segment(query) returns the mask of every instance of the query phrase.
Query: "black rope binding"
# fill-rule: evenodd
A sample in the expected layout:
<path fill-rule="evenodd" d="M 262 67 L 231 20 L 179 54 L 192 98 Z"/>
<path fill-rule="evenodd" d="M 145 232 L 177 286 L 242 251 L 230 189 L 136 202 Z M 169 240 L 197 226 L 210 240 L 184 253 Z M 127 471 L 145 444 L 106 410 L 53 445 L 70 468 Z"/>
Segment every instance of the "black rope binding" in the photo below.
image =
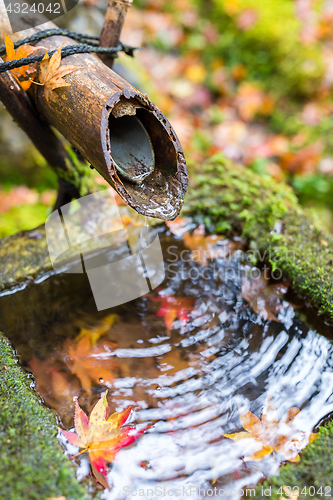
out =
<path fill-rule="evenodd" d="M 137 48 L 124 45 L 120 42 L 117 47 L 100 47 L 96 44 L 100 38 L 73 32 L 68 30 L 56 29 L 48 30 L 41 31 L 31 36 L 20 40 L 13 45 L 15 49 L 25 44 L 35 42 L 51 36 L 60 35 L 67 36 L 81 42 L 80 44 L 66 46 L 61 51 L 62 58 L 68 56 L 81 53 L 101 53 L 116 57 L 118 52 L 123 52 L 132 57 L 134 56 L 134 50 L 140 50 Z M 11 61 L 0 63 L 0 73 L 21 67 L 25 65 L 30 65 L 43 59 L 44 54 L 41 55 L 28 57 Z M 4 44 L 3 46 L 0 46 L 0 56 L 6 55 L 6 48 Z M 49 54 L 50 58 L 57 50 L 53 50 Z"/>

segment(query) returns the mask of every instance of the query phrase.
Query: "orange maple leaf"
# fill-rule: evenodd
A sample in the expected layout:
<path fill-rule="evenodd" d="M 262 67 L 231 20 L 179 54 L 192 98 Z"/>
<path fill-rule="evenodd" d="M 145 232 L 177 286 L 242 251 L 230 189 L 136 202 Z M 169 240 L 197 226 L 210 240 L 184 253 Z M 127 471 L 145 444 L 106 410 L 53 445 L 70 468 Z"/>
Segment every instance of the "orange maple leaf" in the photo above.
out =
<path fill-rule="evenodd" d="M 184 234 L 183 240 L 186 247 L 192 251 L 191 256 L 191 260 L 195 261 L 206 266 L 209 260 L 227 257 L 230 253 L 239 247 L 239 242 L 231 241 L 216 235 L 205 236 L 205 227 L 203 223 L 195 229 L 191 236 L 188 232 Z"/>
<path fill-rule="evenodd" d="M 6 61 L 12 61 L 16 59 L 22 59 L 28 56 L 38 49 L 27 44 L 20 46 L 15 52 L 14 44 L 7 34 L 5 34 L 5 39 L 6 55 L 4 59 Z M 36 71 L 35 67 L 29 65 L 25 65 L 15 69 L 11 70 L 11 72 L 19 84 L 24 90 L 28 90 L 31 85 L 32 81 L 35 76 Z M 30 80 L 20 80 L 21 77 L 28 77 Z"/>
<path fill-rule="evenodd" d="M 89 460 L 94 474 L 98 481 L 106 487 L 108 487 L 107 478 L 107 464 L 112 462 L 116 454 L 120 449 L 129 445 L 138 439 L 150 426 L 145 427 L 139 430 L 132 426 L 123 427 L 130 415 L 133 406 L 130 406 L 120 413 L 114 413 L 108 419 L 108 403 L 107 403 L 106 395 L 97 402 L 90 415 L 89 419 L 76 400 L 75 416 L 74 421 L 76 433 L 66 431 L 59 429 L 65 436 L 70 443 L 83 449 L 80 453 L 88 452 Z"/>
<path fill-rule="evenodd" d="M 168 332 L 171 330 L 173 323 L 176 318 L 179 318 L 183 326 L 187 325 L 189 318 L 189 312 L 193 309 L 194 305 L 194 301 L 192 299 L 184 298 L 178 298 L 171 295 L 164 295 L 157 297 L 151 296 L 149 295 L 150 300 L 156 302 L 161 302 L 160 308 L 156 314 L 157 317 L 164 317 L 164 321 Z"/>
<path fill-rule="evenodd" d="M 63 87 L 68 87 L 71 85 L 62 78 L 68 75 L 73 72 L 81 68 L 75 66 L 65 65 L 60 66 L 61 62 L 61 53 L 62 45 L 50 58 L 46 52 L 40 64 L 39 84 L 44 86 L 45 97 L 47 102 L 53 90 Z"/>
<path fill-rule="evenodd" d="M 239 432 L 231 434 L 224 434 L 224 436 L 235 441 L 239 441 L 252 438 L 254 442 L 259 448 L 259 450 L 246 457 L 244 461 L 260 461 L 275 451 L 281 455 L 284 459 L 293 462 L 299 461 L 299 457 L 298 452 L 302 449 L 318 435 L 313 432 L 307 439 L 305 433 L 299 431 L 294 427 L 293 420 L 300 411 L 297 407 L 291 407 L 279 422 L 277 412 L 273 404 L 272 398 L 268 395 L 262 415 L 261 420 L 250 411 L 244 414 L 239 415 L 241 423 L 246 432 Z M 291 427 L 288 435 L 283 434 L 287 426 Z"/>
<path fill-rule="evenodd" d="M 97 383 L 103 385 L 110 386 L 115 377 L 115 373 L 117 368 L 113 359 L 110 359 L 110 355 L 115 348 L 115 344 L 107 341 L 99 341 L 92 349 L 90 335 L 86 335 L 76 343 L 69 339 L 65 346 L 65 351 L 64 360 L 71 373 L 77 376 L 81 383 L 83 389 L 90 395 L 92 383 Z"/>

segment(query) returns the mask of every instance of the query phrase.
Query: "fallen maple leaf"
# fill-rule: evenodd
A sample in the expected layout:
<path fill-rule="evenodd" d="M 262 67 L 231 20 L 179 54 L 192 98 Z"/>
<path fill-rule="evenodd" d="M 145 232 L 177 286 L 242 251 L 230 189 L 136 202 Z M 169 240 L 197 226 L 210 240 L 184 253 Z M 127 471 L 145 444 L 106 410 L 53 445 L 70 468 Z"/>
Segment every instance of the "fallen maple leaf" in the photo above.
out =
<path fill-rule="evenodd" d="M 71 373 L 77 376 L 81 383 L 83 389 L 90 395 L 92 382 L 100 384 L 109 387 L 114 379 L 117 368 L 114 361 L 110 356 L 115 347 L 115 344 L 107 341 L 100 341 L 92 348 L 89 335 L 85 335 L 78 343 L 68 340 L 65 346 L 65 351 L 64 360 Z"/>
<path fill-rule="evenodd" d="M 4 58 L 5 61 L 12 61 L 18 59 L 22 59 L 27 57 L 38 49 L 33 47 L 28 44 L 22 45 L 15 51 L 14 44 L 7 34 L 5 34 L 5 39 L 6 55 Z M 36 70 L 34 66 L 26 65 L 10 70 L 12 74 L 15 78 L 19 84 L 24 90 L 28 90 L 31 85 L 32 81 L 35 76 Z M 30 79 L 25 81 L 20 80 L 20 77 L 27 77 Z"/>
<path fill-rule="evenodd" d="M 62 45 L 50 58 L 46 52 L 40 64 L 39 84 L 44 86 L 45 97 L 48 102 L 48 100 L 52 91 L 58 88 L 64 87 L 68 87 L 71 85 L 65 81 L 63 77 L 81 68 L 75 66 L 65 65 L 60 66 L 61 60 L 61 53 Z"/>
<path fill-rule="evenodd" d="M 307 440 L 304 432 L 298 437 L 294 437 L 299 432 L 293 425 L 293 420 L 300 411 L 297 407 L 293 407 L 289 409 L 280 421 L 278 421 L 278 416 L 271 397 L 268 395 L 262 415 L 261 420 L 250 411 L 244 414 L 239 415 L 240 420 L 243 427 L 247 432 L 241 432 L 230 434 L 224 434 L 224 436 L 235 441 L 252 438 L 256 444 L 260 446 L 259 450 L 246 457 L 244 461 L 260 461 L 275 451 L 281 455 L 284 459 L 293 462 L 299 461 L 299 457 L 298 452 L 302 449 L 318 435 L 312 432 Z M 282 434 L 288 425 L 290 431 L 288 435 Z"/>
<path fill-rule="evenodd" d="M 256 313 L 265 319 L 271 320 L 279 322 L 278 318 L 276 317 L 276 313 L 278 313 L 282 310 L 283 306 L 281 299 L 288 289 L 288 284 L 282 283 L 271 285 L 268 284 L 268 279 L 264 273 L 262 273 L 259 278 L 256 278 L 251 281 L 245 278 L 242 283 L 242 296 L 249 304 L 254 311 Z"/>
<path fill-rule="evenodd" d="M 108 403 L 107 403 L 106 395 L 97 402 L 90 415 L 89 420 L 85 413 L 80 407 L 77 400 L 76 401 L 74 424 L 76 433 L 66 431 L 59 429 L 65 436 L 70 443 L 83 449 L 80 453 L 88 452 L 89 460 L 94 474 L 96 478 L 103 486 L 108 487 L 107 476 L 107 464 L 112 462 L 116 454 L 120 449 L 129 445 L 139 438 L 150 426 L 138 430 L 133 426 L 122 427 L 128 419 L 133 406 L 131 406 L 119 413 L 114 413 L 108 419 Z"/>
<path fill-rule="evenodd" d="M 209 260 L 227 257 L 230 253 L 239 247 L 239 243 L 228 240 L 220 236 L 215 235 L 205 236 L 205 227 L 203 223 L 195 229 L 191 236 L 188 232 L 184 234 L 183 239 L 185 246 L 192 251 L 190 259 L 206 266 Z M 223 241 L 224 245 L 219 244 Z"/>
<path fill-rule="evenodd" d="M 177 317 L 182 322 L 182 326 L 186 326 L 188 322 L 189 318 L 189 312 L 193 309 L 194 305 L 194 301 L 192 299 L 182 298 L 177 298 L 171 295 L 164 295 L 156 297 L 149 295 L 150 300 L 154 302 L 161 302 L 160 308 L 156 314 L 157 317 L 164 317 L 164 320 L 168 333 L 171 329 L 174 321 Z"/>

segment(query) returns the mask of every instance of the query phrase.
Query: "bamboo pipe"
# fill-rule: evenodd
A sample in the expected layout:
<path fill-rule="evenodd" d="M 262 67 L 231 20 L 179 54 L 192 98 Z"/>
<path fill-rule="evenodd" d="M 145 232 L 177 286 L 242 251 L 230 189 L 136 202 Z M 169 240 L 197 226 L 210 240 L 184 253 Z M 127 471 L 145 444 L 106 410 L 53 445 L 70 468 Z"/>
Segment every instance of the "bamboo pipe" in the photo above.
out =
<path fill-rule="evenodd" d="M 188 182 L 187 170 L 184 154 L 178 139 L 168 120 L 149 99 L 101 62 L 97 56 L 90 54 L 78 54 L 66 57 L 64 63 L 82 68 L 65 77 L 70 86 L 54 91 L 47 102 L 43 87 L 33 86 L 30 93 L 41 117 L 61 132 L 96 169 L 127 203 L 139 213 L 164 220 L 172 220 L 178 215 L 182 207 Z M 122 174 L 128 168 L 128 161 L 121 173 L 120 156 L 119 151 L 123 150 L 124 154 L 130 149 L 135 152 L 136 147 L 138 162 L 133 154 L 132 170 L 138 178 L 141 174 L 147 175 L 141 182 L 134 182 Z M 54 36 L 38 42 L 36 46 L 45 47 L 49 51 L 60 47 L 62 43 L 69 45 L 76 43 L 68 37 Z M 152 156 L 149 160 L 153 164 L 154 170 L 147 176 L 152 165 L 140 165 L 145 154 L 140 155 L 143 142 L 147 145 L 148 140 Z M 32 19 L 22 15 L 21 24 L 28 29 L 34 26 Z M 142 134 L 137 134 L 137 143 L 135 140 L 137 127 L 142 127 L 145 141 L 142 141 Z M 126 129 L 132 129 L 132 139 L 129 145 Z M 57 28 L 50 22 L 42 28 Z M 29 34 L 38 31 L 35 27 Z M 121 129 L 120 137 L 116 132 Z"/>

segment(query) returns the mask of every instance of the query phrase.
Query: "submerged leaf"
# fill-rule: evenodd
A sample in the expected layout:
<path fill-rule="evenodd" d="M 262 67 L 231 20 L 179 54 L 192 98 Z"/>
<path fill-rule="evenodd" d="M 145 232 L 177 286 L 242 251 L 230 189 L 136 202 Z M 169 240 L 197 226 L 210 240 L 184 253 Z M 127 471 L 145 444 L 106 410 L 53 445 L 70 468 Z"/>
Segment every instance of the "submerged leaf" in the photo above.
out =
<path fill-rule="evenodd" d="M 255 313 L 261 316 L 265 319 L 279 322 L 278 318 L 275 316 L 283 309 L 282 298 L 288 290 L 288 284 L 282 283 L 271 285 L 268 284 L 268 280 L 263 272 L 258 279 L 257 277 L 251 281 L 245 278 L 242 283 L 242 297 L 248 302 Z"/>
<path fill-rule="evenodd" d="M 245 457 L 245 461 L 260 461 L 275 451 L 281 455 L 284 459 L 293 462 L 297 462 L 299 458 L 298 452 L 304 448 L 308 443 L 313 441 L 317 435 L 313 433 L 307 438 L 306 433 L 301 432 L 294 427 L 293 420 L 300 411 L 298 408 L 293 407 L 289 409 L 279 422 L 278 416 L 271 397 L 267 395 L 266 403 L 262 415 L 261 420 L 251 412 L 239 415 L 240 420 L 243 427 L 247 432 L 241 432 L 230 434 L 224 434 L 224 437 L 231 439 L 237 442 L 252 438 L 254 446 L 260 448 L 250 455 Z M 285 432 L 285 426 L 289 426 L 290 430 L 286 436 Z"/>
<path fill-rule="evenodd" d="M 220 236 L 215 235 L 205 236 L 205 228 L 204 224 L 200 224 L 193 232 L 191 236 L 188 231 L 183 235 L 183 240 L 186 247 L 191 250 L 191 260 L 199 263 L 203 265 L 207 265 L 209 260 L 213 260 L 217 258 L 222 258 L 227 257 L 230 253 L 239 248 L 239 242 L 231 241 Z"/>
<path fill-rule="evenodd" d="M 55 409 L 58 413 L 63 421 L 69 421 L 72 415 L 72 411 L 74 406 L 73 398 L 80 396 L 80 384 L 76 377 L 67 372 L 65 367 L 52 355 L 48 360 L 40 360 L 34 356 L 28 363 L 34 375 L 36 382 L 36 389 L 42 396 L 46 403 Z"/>
<path fill-rule="evenodd" d="M 115 344 L 108 341 L 100 341 L 92 348 L 89 335 L 85 335 L 78 343 L 68 340 L 65 346 L 65 351 L 64 360 L 71 373 L 77 376 L 80 381 L 82 386 L 86 393 L 90 394 L 92 383 L 104 385 L 110 387 L 115 377 L 115 373 L 117 370 L 117 365 L 112 355 L 115 348 Z"/>
<path fill-rule="evenodd" d="M 94 347 L 100 338 L 108 333 L 110 329 L 119 317 L 115 314 L 110 314 L 102 319 L 99 324 L 90 328 L 82 328 L 79 334 L 76 338 L 76 343 L 82 339 L 87 336 L 90 340 L 91 346 Z"/>
<path fill-rule="evenodd" d="M 170 332 L 174 321 L 178 318 L 181 322 L 183 326 L 187 325 L 189 318 L 189 312 L 193 309 L 194 305 L 194 301 L 192 299 L 184 298 L 178 298 L 171 295 L 162 295 L 158 297 L 148 295 L 151 301 L 156 301 L 161 302 L 160 308 L 156 314 L 157 317 L 163 317 L 168 332 Z"/>

